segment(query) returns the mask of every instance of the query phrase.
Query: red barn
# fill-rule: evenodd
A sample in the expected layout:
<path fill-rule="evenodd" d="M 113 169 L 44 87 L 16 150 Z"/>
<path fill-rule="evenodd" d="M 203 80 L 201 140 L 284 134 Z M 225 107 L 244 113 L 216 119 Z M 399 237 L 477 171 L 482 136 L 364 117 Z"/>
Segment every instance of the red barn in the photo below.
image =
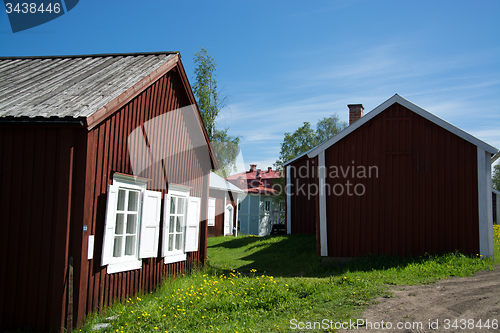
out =
<path fill-rule="evenodd" d="M 178 52 L 157 53 L 5 58 L 0 58 L 0 182 L 1 238 L 0 279 L 0 330 L 23 328 L 41 331 L 70 329 L 82 323 L 87 313 L 99 310 L 117 300 L 123 300 L 139 291 L 150 292 L 166 277 L 188 271 L 206 258 L 207 214 L 210 170 L 218 167 Z"/>
<path fill-rule="evenodd" d="M 362 104 L 350 105 L 351 125 L 332 138 L 286 164 L 287 186 L 287 225 L 289 233 L 317 233 L 318 254 L 325 257 L 350 257 L 371 254 L 421 255 L 425 253 L 450 252 L 457 250 L 473 255 L 480 254 L 486 257 L 493 257 L 493 241 L 491 195 L 491 158 L 498 150 L 399 96 L 395 95 L 363 117 Z"/>

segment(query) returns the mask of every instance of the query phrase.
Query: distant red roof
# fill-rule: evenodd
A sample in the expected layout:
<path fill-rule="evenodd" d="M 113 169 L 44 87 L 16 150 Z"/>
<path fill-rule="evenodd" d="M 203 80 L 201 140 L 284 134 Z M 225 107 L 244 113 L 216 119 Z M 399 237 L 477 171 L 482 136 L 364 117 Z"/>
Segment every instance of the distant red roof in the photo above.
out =
<path fill-rule="evenodd" d="M 247 193 L 256 194 L 270 195 L 274 195 L 278 194 L 276 190 L 272 188 L 274 179 L 280 178 L 280 173 L 276 171 L 269 168 L 265 170 L 257 169 L 255 164 L 252 164 L 249 171 L 243 172 L 227 177 L 226 180 L 239 187 Z"/>

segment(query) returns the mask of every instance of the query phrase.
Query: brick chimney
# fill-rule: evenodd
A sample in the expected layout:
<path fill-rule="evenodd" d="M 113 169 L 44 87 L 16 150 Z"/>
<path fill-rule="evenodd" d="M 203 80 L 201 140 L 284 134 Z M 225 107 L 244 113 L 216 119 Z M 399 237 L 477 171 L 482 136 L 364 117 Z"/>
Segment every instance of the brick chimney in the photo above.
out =
<path fill-rule="evenodd" d="M 254 164 L 250 164 L 250 168 L 249 172 L 255 172 L 256 170 L 256 166 L 258 165 Z"/>
<path fill-rule="evenodd" d="M 362 117 L 363 117 L 363 114 L 364 108 L 362 104 L 350 104 L 348 105 L 349 111 L 349 125 L 350 125 Z"/>

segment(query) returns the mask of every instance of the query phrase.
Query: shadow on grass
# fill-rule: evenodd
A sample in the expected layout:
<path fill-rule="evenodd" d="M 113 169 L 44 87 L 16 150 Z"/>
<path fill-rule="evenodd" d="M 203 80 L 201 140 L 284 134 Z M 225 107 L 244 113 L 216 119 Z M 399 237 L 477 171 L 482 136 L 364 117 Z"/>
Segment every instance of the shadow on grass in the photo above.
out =
<path fill-rule="evenodd" d="M 225 252 L 228 256 L 224 260 L 231 262 L 228 258 L 233 257 L 241 262 L 250 262 L 250 264 L 228 266 L 244 274 L 248 274 L 254 269 L 260 274 L 265 274 L 277 277 L 325 277 L 333 275 L 340 275 L 346 272 L 366 272 L 394 268 L 402 268 L 429 260 L 429 257 L 404 257 L 385 255 L 374 255 L 357 257 L 345 263 L 334 262 L 322 264 L 321 259 L 316 250 L 316 235 L 280 235 L 278 236 L 256 237 L 242 237 L 219 240 L 215 244 L 208 246 L 208 249 L 219 249 L 218 254 L 210 257 L 209 265 L 214 269 L 223 272 L 231 269 L 220 269 L 219 261 L 225 250 L 232 252 Z"/>

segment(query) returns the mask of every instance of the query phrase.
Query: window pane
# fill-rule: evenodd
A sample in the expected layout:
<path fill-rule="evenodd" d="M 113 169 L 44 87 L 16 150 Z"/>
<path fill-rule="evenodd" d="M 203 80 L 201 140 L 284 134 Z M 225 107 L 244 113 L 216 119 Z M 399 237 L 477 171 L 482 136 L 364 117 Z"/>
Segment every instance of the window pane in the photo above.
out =
<path fill-rule="evenodd" d="M 170 216 L 169 231 L 170 235 L 172 233 L 174 233 L 174 228 L 175 216 Z"/>
<path fill-rule="evenodd" d="M 114 238 L 114 242 L 113 257 L 121 257 L 122 241 L 122 236 L 115 236 Z"/>
<path fill-rule="evenodd" d="M 135 253 L 135 236 L 126 236 L 125 245 L 125 255 L 134 255 Z"/>
<path fill-rule="evenodd" d="M 117 210 L 122 210 L 122 212 L 125 208 L 125 202 L 126 190 L 120 189 L 118 192 L 118 197 Z"/>
<path fill-rule="evenodd" d="M 135 191 L 129 191 L 128 206 L 128 211 L 138 211 L 138 206 L 139 192 Z"/>
<path fill-rule="evenodd" d="M 181 246 L 182 234 L 176 234 L 175 237 L 176 238 L 175 241 L 175 249 L 177 250 L 181 250 Z"/>
<path fill-rule="evenodd" d="M 179 232 L 183 231 L 182 230 L 182 226 L 183 218 L 182 216 L 177 216 L 176 226 L 176 230 L 174 231 Z"/>
<path fill-rule="evenodd" d="M 172 251 L 173 249 L 173 239 L 174 235 L 173 234 L 169 234 L 168 245 L 168 251 Z"/>
<path fill-rule="evenodd" d="M 170 202 L 170 214 L 175 214 L 176 201 L 176 197 L 173 197 L 172 195 Z"/>
<path fill-rule="evenodd" d="M 127 234 L 136 234 L 137 224 L 137 215 L 135 214 L 129 214 L 127 217 L 127 223 L 126 230 Z"/>
<path fill-rule="evenodd" d="M 124 214 L 117 214 L 116 218 L 115 233 L 116 235 L 120 235 L 123 234 L 124 230 Z"/>
<path fill-rule="evenodd" d="M 185 200 L 184 198 L 178 198 L 178 214 L 184 214 Z"/>

